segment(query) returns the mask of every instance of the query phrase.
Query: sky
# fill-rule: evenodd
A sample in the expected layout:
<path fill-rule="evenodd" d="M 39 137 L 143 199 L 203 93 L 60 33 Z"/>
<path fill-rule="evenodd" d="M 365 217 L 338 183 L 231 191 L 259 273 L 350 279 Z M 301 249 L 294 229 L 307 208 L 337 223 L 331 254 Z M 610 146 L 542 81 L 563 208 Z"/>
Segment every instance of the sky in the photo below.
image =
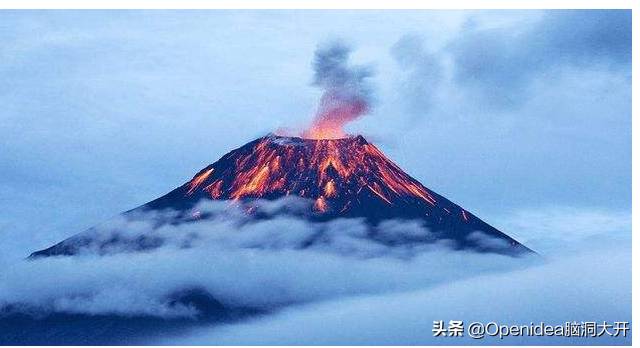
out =
<path fill-rule="evenodd" d="M 170 267 L 174 262 L 209 254 L 205 248 L 184 256 L 165 250 L 148 266 L 119 258 L 91 259 L 73 269 L 63 260 L 46 261 L 43 268 L 18 262 L 25 256 L 169 192 L 229 151 L 279 128 L 303 128 L 310 124 L 323 90 L 314 85 L 313 59 L 316 48 L 338 39 L 352 49 L 351 63 L 370 68 L 370 111 L 346 127 L 350 134 L 363 134 L 415 179 L 552 260 L 530 272 L 517 265 L 485 280 L 470 279 L 439 288 L 410 273 L 432 259 L 419 260 L 398 278 L 413 286 L 400 295 L 387 293 L 393 284 L 371 286 L 377 273 L 375 264 L 362 263 L 363 276 L 350 293 L 373 297 L 340 298 L 340 278 L 310 298 L 329 302 L 292 309 L 279 316 L 213 333 L 206 329 L 186 338 L 167 338 L 172 343 L 200 343 L 210 339 L 232 342 L 238 331 L 260 333 L 291 321 L 308 323 L 305 337 L 332 344 L 336 337 L 323 336 L 319 326 L 331 308 L 343 308 L 345 328 L 370 315 L 360 301 L 375 305 L 407 298 L 400 307 L 411 317 L 414 303 L 426 303 L 450 291 L 466 299 L 521 282 L 523 292 L 550 275 L 547 293 L 558 307 L 579 295 L 566 290 L 572 282 L 584 290 L 575 317 L 590 311 L 618 319 L 629 316 L 630 290 L 631 152 L 631 11 L 493 11 L 0 11 L 0 20 L 0 218 L 0 265 L 15 264 L 0 288 L 0 302 L 27 294 L 20 284 L 42 276 L 41 292 L 32 301 L 46 301 L 61 295 L 46 276 L 52 263 L 80 290 L 95 291 L 100 275 L 118 284 L 122 262 L 132 268 L 128 276 L 137 280 L 143 303 L 130 293 L 115 292 L 135 309 L 157 300 L 158 292 L 143 285 L 149 267 L 162 267 L 168 275 L 155 280 L 162 284 L 181 284 L 203 276 Z M 327 275 L 352 265 L 353 260 L 304 254 L 300 272 L 318 272 L 314 265 L 327 263 Z M 91 304 L 59 301 L 55 305 L 97 312 L 114 310 L 110 287 Z M 269 254 L 275 279 L 286 279 L 286 257 Z M 599 260 L 602 272 L 588 280 L 579 276 L 581 266 Z M 384 332 L 371 322 L 361 342 L 385 341 Z M 509 319 L 530 317 L 514 297 L 503 296 L 516 315 Z M 607 303 L 614 297 L 622 299 L 604 309 L 590 297 Z M 264 337 L 279 342 L 291 342 L 301 337 Z M 82 278 L 98 266 L 105 269 L 89 280 Z M 391 275 L 396 261 L 383 260 Z M 238 284 L 251 294 L 256 284 Z M 311 289 L 317 286 L 311 278 L 302 285 Z M 406 343 L 426 338 L 405 335 Z M 261 270 L 246 268 L 249 278 Z M 294 294 L 300 284 L 289 284 Z M 493 312 L 477 309 L 489 318 Z M 550 318 L 562 318 L 550 310 Z"/>
<path fill-rule="evenodd" d="M 191 178 L 197 171 L 234 148 L 281 127 L 303 127 L 311 122 L 321 91 L 312 85 L 314 49 L 325 42 L 338 39 L 352 46 L 352 63 L 372 66 L 372 111 L 346 128 L 352 133 L 365 135 L 410 174 L 430 188 L 494 224 L 513 211 L 561 206 L 629 211 L 631 195 L 631 114 L 630 11 L 484 11 L 3 11 L 0 15 L 0 71 L 3 77 L 0 83 L 0 167 L 0 230 L 33 236 L 31 249 L 41 247 L 164 194 Z"/>

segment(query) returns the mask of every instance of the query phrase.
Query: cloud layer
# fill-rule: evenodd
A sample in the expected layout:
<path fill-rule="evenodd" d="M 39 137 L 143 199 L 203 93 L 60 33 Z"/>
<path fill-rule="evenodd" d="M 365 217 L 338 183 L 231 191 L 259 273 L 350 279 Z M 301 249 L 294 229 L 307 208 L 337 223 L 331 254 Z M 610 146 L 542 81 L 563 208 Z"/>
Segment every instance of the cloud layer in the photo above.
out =
<path fill-rule="evenodd" d="M 42 315 L 57 313 L 166 318 L 200 318 L 203 313 L 189 303 L 175 302 L 175 295 L 193 289 L 206 292 L 228 310 L 249 309 L 272 313 L 233 324 L 207 324 L 194 321 L 192 330 L 179 336 L 156 336 L 145 342 L 161 344 L 358 344 L 449 344 L 453 342 L 434 340 L 430 331 L 433 320 L 493 321 L 503 324 L 527 325 L 543 321 L 548 324 L 559 325 L 567 321 L 630 321 L 630 218 L 626 213 L 564 207 L 517 212 L 502 219 L 525 244 L 531 242 L 544 246 L 542 256 L 521 258 L 452 250 L 445 242 L 416 246 L 376 242 L 363 235 L 364 227 L 359 220 L 338 220 L 323 226 L 322 243 L 306 248 L 301 247 L 311 234 L 318 234 L 318 227 L 293 217 L 278 218 L 250 224 L 220 203 L 199 206 L 200 210 L 214 216 L 209 222 L 159 227 L 152 235 L 164 240 L 157 248 L 140 251 L 123 248 L 126 244 L 115 244 L 108 250 L 87 248 L 75 256 L 45 258 L 8 264 L 0 276 L 0 304 L 21 312 Z M 120 220 L 102 225 L 103 241 L 112 239 L 114 226 L 120 231 L 120 241 L 134 240 L 149 227 L 138 218 L 132 222 Z M 519 338 L 471 340 L 467 337 L 455 342 L 479 344 L 584 343 L 586 339 Z M 387 221 L 388 237 L 429 233 L 411 221 Z M 270 202 L 258 209 L 276 214 L 283 204 Z M 598 338 L 599 344 L 628 343 L 629 338 Z M 167 218 L 167 214 L 147 216 L 146 222 Z"/>
<path fill-rule="evenodd" d="M 159 227 L 157 222 L 175 217 L 174 212 L 139 214 L 134 218 L 118 218 L 80 235 L 75 242 L 83 241 L 77 255 L 40 258 L 9 265 L 0 277 L 0 304 L 27 311 L 94 314 L 143 315 L 162 317 L 194 317 L 198 315 L 197 309 L 175 304 L 172 294 L 195 289 L 204 290 L 227 308 L 273 309 L 294 303 L 303 303 L 356 294 L 378 293 L 432 286 L 450 280 L 524 267 L 541 261 L 536 257 L 520 258 L 453 250 L 449 242 L 415 243 L 417 237 L 429 236 L 430 232 L 415 221 L 385 221 L 379 227 L 385 232 L 375 237 L 368 235 L 366 225 L 360 219 L 340 219 L 320 224 L 311 223 L 292 216 L 277 217 L 257 222 L 249 222 L 240 209 L 230 208 L 226 202 L 206 202 L 196 209 L 209 219 L 180 225 L 166 224 Z M 267 202 L 257 208 L 265 212 L 277 212 L 282 203 Z M 487 243 L 494 243 L 487 236 L 473 235 Z M 142 236 L 146 247 L 140 248 Z"/>
<path fill-rule="evenodd" d="M 463 320 L 468 326 L 472 321 L 491 322 L 506 325 L 527 325 L 543 322 L 550 325 L 561 325 L 568 321 L 593 321 L 598 322 L 631 321 L 631 276 L 630 217 L 628 213 L 565 207 L 556 207 L 536 210 L 532 209 L 508 215 L 503 221 L 526 243 L 533 243 L 543 247 L 543 259 L 536 262 L 526 262 L 519 267 L 508 267 L 486 273 L 482 268 L 489 264 L 491 259 L 505 266 L 513 260 L 490 258 L 474 261 L 474 255 L 458 254 L 430 254 L 434 257 L 424 265 L 409 262 L 406 267 L 420 267 L 423 274 L 445 272 L 455 277 L 442 283 L 422 285 L 414 289 L 399 288 L 392 292 L 351 295 L 303 305 L 294 305 L 271 316 L 223 326 L 197 328 L 186 334 L 153 340 L 158 344 L 265 344 L 291 345 L 306 344 L 343 345 L 348 344 L 366 345 L 515 344 L 630 344 L 631 336 L 591 338 L 543 337 L 509 337 L 502 339 L 490 336 L 476 341 L 466 335 L 462 338 L 434 338 L 431 331 L 434 320 Z M 386 275 L 380 274 L 378 279 L 382 280 Z"/>
<path fill-rule="evenodd" d="M 592 321 L 597 322 L 631 321 L 631 288 L 629 268 L 631 254 L 628 248 L 610 249 L 598 249 L 578 255 L 566 255 L 560 260 L 535 267 L 494 275 L 485 275 L 415 291 L 349 298 L 290 308 L 273 316 L 228 326 L 195 329 L 190 334 L 154 340 L 156 344 L 210 344 L 239 345 L 412 345 L 520 345 L 554 344 L 558 345 L 631 344 L 631 336 L 610 337 L 606 334 L 599 338 L 565 337 L 486 337 L 482 339 L 471 339 L 466 332 L 464 337 L 432 337 L 433 321 L 463 320 L 468 325 L 475 321 L 486 323 L 493 322 L 503 325 L 526 325 L 544 323 L 551 325 L 562 325 L 566 322 Z"/>

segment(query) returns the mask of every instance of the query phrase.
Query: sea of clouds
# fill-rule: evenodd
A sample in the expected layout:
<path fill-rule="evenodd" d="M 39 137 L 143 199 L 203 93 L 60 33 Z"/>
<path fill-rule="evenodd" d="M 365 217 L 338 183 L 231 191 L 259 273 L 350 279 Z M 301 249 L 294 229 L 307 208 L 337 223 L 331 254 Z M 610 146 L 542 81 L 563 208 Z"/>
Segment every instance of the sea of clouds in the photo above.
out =
<path fill-rule="evenodd" d="M 518 324 L 542 321 L 555 325 L 574 320 L 630 321 L 630 218 L 627 214 L 594 210 L 561 208 L 521 211 L 505 216 L 501 223 L 526 245 L 540 254 L 516 257 L 456 250 L 452 241 L 414 243 L 398 242 L 430 236 L 430 232 L 415 221 L 388 221 L 383 224 L 385 232 L 374 240 L 368 236 L 364 222 L 358 219 L 341 219 L 319 224 L 289 215 L 278 215 L 284 206 L 303 209 L 306 202 L 259 203 L 255 208 L 264 214 L 275 214 L 268 220 L 252 221 L 241 210 L 219 202 L 202 204 L 195 209 L 206 218 L 193 223 L 173 224 L 165 223 L 177 217 L 175 212 L 149 213 L 116 218 L 88 232 L 93 238 L 77 255 L 11 261 L 0 274 L 0 306 L 40 316 L 52 313 L 194 319 L 194 329 L 187 336 L 163 337 L 156 343 L 199 344 L 448 344 L 456 342 L 433 339 L 431 329 L 433 320 L 479 320 Z M 271 314 L 239 322 L 208 327 L 198 321 L 202 313 L 194 306 L 174 301 L 174 295 L 192 289 L 204 290 L 226 308 L 265 311 Z M 142 251 L 129 246 L 143 234 L 157 241 Z M 532 342 L 524 339 L 511 338 L 507 343 Z M 628 342 L 619 337 L 611 343 Z M 100 246 L 115 239 L 107 248 Z"/>
<path fill-rule="evenodd" d="M 494 322 L 500 325 L 561 324 L 568 322 L 600 322 L 631 321 L 631 218 L 628 212 L 572 207 L 548 207 L 535 209 L 525 209 L 507 213 L 498 221 L 500 226 L 540 253 L 540 257 L 517 259 L 492 255 L 480 255 L 468 252 L 432 251 L 407 263 L 405 269 L 415 267 L 425 275 L 446 274 L 454 276 L 442 281 L 422 282 L 416 278 L 409 280 L 415 288 L 338 297 L 289 307 L 274 315 L 228 325 L 196 328 L 188 334 L 158 339 L 154 343 L 189 344 L 314 344 L 416 345 L 465 344 L 631 344 L 631 335 L 614 337 L 605 334 L 598 338 L 570 337 L 517 337 L 472 339 L 467 334 L 463 337 L 432 337 L 433 321 L 463 320 L 468 325 L 472 322 Z M 385 275 L 380 273 L 378 280 L 384 281 Z"/>
<path fill-rule="evenodd" d="M 272 309 L 295 303 L 305 303 L 343 296 L 415 289 L 482 273 L 515 269 L 542 262 L 541 258 L 531 255 L 521 258 L 454 250 L 455 242 L 447 240 L 436 241 L 429 230 L 416 221 L 392 220 L 382 222 L 378 233 L 372 238 L 364 221 L 360 219 L 339 219 L 316 224 L 291 214 L 279 215 L 282 210 L 304 209 L 307 201 L 286 199 L 278 202 L 259 202 L 253 205 L 254 213 L 271 214 L 273 218 L 256 220 L 243 212 L 247 207 L 230 205 L 226 202 L 204 202 L 192 210 L 204 218 L 195 220 L 189 215 L 187 223 L 174 224 L 179 214 L 173 211 L 140 212 L 115 218 L 66 241 L 71 244 L 83 242 L 74 256 L 43 257 L 20 261 L 8 266 L 0 276 L 0 304 L 30 311 L 94 314 L 143 315 L 163 317 L 193 317 L 198 315 L 197 309 L 174 304 L 172 294 L 192 289 L 203 289 L 228 308 Z M 474 233 L 471 238 L 486 238 L 489 244 L 493 240 Z"/>

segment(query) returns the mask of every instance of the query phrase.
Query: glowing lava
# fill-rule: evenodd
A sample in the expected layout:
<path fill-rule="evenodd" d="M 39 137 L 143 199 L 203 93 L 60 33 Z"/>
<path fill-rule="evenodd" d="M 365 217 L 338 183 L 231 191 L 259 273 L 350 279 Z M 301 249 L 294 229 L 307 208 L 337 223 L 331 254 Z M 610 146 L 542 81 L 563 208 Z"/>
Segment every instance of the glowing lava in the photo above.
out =
<path fill-rule="evenodd" d="M 227 199 L 238 200 L 248 198 L 261 198 L 270 199 L 290 195 L 294 195 L 315 200 L 314 211 L 321 213 L 333 211 L 347 212 L 358 205 L 358 201 L 371 199 L 379 201 L 382 205 L 397 206 L 412 202 L 420 202 L 429 209 L 437 205 L 436 195 L 404 172 L 378 149 L 360 136 L 335 139 L 325 139 L 315 140 L 271 135 L 259 139 L 242 148 L 227 155 L 225 160 L 234 164 L 223 168 L 207 168 L 186 184 L 186 196 L 207 194 L 211 199 Z"/>
<path fill-rule="evenodd" d="M 196 175 L 191 181 L 189 185 L 189 189 L 187 193 L 190 194 L 194 192 L 207 178 L 213 171 L 215 169 L 211 168 L 201 173 Z"/>
<path fill-rule="evenodd" d="M 352 96 L 346 98 L 336 91 L 327 91 L 322 97 L 318 111 L 314 120 L 309 128 L 301 134 L 303 138 L 312 139 L 338 139 L 348 137 L 343 128 L 347 123 L 352 121 L 368 111 L 368 103 L 363 99 L 359 99 Z"/>
<path fill-rule="evenodd" d="M 323 213 L 327 211 L 328 207 L 325 199 L 323 198 L 325 197 L 320 196 L 314 203 L 314 209 L 316 212 Z"/>

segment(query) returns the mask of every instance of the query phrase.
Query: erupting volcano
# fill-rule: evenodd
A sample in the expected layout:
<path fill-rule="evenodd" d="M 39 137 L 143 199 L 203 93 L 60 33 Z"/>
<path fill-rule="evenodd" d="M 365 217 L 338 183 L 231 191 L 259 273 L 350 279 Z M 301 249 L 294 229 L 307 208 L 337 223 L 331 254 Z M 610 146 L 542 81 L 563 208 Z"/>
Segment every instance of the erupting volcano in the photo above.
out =
<path fill-rule="evenodd" d="M 208 217 L 197 210 L 198 203 L 206 200 L 227 201 L 244 207 L 247 215 L 254 219 L 267 219 L 273 217 L 260 215 L 251 206 L 251 202 L 262 200 L 272 201 L 288 197 L 297 197 L 310 203 L 308 209 L 294 212 L 285 211 L 281 214 L 293 214 L 313 223 L 320 223 L 339 218 L 355 218 L 364 220 L 368 227 L 370 239 L 380 243 L 432 243 L 438 240 L 453 240 L 456 248 L 514 254 L 529 250 L 513 239 L 487 224 L 466 210 L 430 190 L 411 177 L 390 160 L 375 146 L 360 136 L 347 136 L 342 126 L 368 112 L 370 89 L 365 81 L 372 75 L 369 68 L 348 65 L 349 47 L 339 43 L 317 49 L 314 62 L 314 84 L 324 90 L 314 121 L 301 137 L 270 135 L 255 140 L 224 155 L 221 159 L 198 172 L 192 179 L 164 196 L 124 214 L 130 217 L 140 212 L 173 211 L 178 213 L 171 221 L 161 222 L 173 224 L 195 223 Z M 404 235 L 391 241 L 379 238 L 385 220 L 415 220 L 432 232 L 429 238 Z M 34 257 L 76 253 L 86 246 L 96 244 L 90 230 L 31 255 Z M 118 237 L 110 237 L 96 247 L 103 249 L 118 241 Z M 140 250 L 149 247 L 149 240 L 143 236 L 138 240 Z M 306 244 L 313 245 L 313 239 Z"/>
<path fill-rule="evenodd" d="M 224 155 L 221 159 L 198 172 L 192 179 L 166 195 L 130 211 L 126 215 L 142 212 L 170 210 L 180 212 L 172 223 L 196 223 L 207 216 L 202 216 L 195 209 L 201 200 L 224 200 L 232 204 L 247 204 L 246 215 L 256 219 L 269 217 L 251 216 L 250 203 L 257 200 L 275 200 L 286 197 L 299 197 L 312 203 L 306 211 L 297 213 L 303 218 L 318 223 L 338 218 L 362 218 L 370 228 L 371 237 L 375 238 L 378 225 L 385 220 L 395 219 L 420 221 L 422 225 L 432 231 L 436 239 L 396 241 L 392 243 L 430 243 L 442 239 L 456 241 L 456 248 L 495 252 L 514 255 L 530 250 L 513 239 L 484 222 L 468 211 L 427 188 L 407 174 L 389 159 L 375 146 L 359 135 L 336 139 L 308 139 L 296 137 L 285 137 L 270 134 L 249 143 Z M 92 235 L 89 230 L 80 236 L 72 237 L 47 249 L 33 253 L 31 257 L 74 254 L 90 241 Z M 485 237 L 477 239 L 479 233 Z M 487 244 L 487 239 L 494 241 Z"/>

